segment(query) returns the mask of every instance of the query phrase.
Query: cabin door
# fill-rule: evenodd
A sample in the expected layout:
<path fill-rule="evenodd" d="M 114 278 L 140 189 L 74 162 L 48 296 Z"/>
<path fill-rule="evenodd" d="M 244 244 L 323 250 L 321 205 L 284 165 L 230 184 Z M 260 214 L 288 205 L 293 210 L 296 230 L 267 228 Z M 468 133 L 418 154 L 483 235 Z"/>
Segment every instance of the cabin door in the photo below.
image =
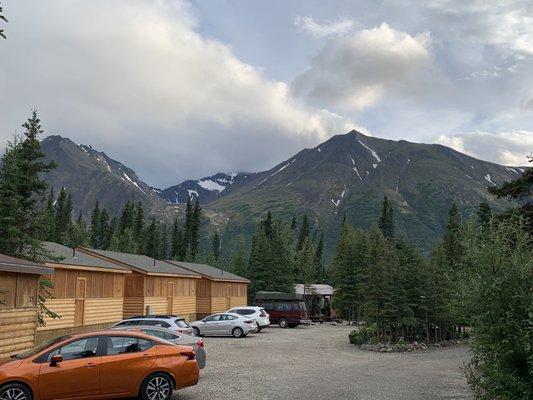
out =
<path fill-rule="evenodd" d="M 84 322 L 84 309 L 86 293 L 86 278 L 81 277 L 77 277 L 76 280 L 75 307 L 75 311 L 74 320 L 75 326 L 82 326 Z"/>
<path fill-rule="evenodd" d="M 167 282 L 167 313 L 169 314 L 173 314 L 173 307 L 174 287 L 174 282 Z"/>

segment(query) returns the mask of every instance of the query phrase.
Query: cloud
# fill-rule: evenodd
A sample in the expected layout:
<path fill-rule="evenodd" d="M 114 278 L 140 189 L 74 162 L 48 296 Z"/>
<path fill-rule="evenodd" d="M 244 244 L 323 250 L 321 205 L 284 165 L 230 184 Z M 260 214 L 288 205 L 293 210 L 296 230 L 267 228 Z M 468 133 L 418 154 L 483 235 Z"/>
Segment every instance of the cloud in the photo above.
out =
<path fill-rule="evenodd" d="M 496 133 L 484 132 L 474 132 L 451 135 L 442 135 L 436 138 L 435 142 L 454 148 L 456 150 L 474 157 L 511 166 L 522 166 L 527 165 L 528 161 L 527 156 L 533 152 L 533 131 L 523 131 L 517 131 Z"/>
<path fill-rule="evenodd" d="M 374 105 L 385 96 L 392 92 L 400 91 L 410 86 L 409 91 L 419 86 L 421 76 L 431 69 L 434 60 L 430 48 L 431 41 L 429 33 L 420 33 L 414 36 L 391 28 L 387 23 L 383 23 L 378 27 L 358 31 L 349 35 L 331 38 L 312 60 L 309 68 L 295 79 L 292 87 L 297 95 L 322 105 L 339 107 L 344 110 L 361 110 Z"/>
<path fill-rule="evenodd" d="M 269 167 L 307 146 L 312 146 L 336 133 L 346 132 L 355 126 L 349 119 L 320 108 L 311 108 L 293 97 L 287 83 L 264 78 L 261 71 L 237 58 L 225 43 L 201 35 L 186 3 L 173 1 L 120 0 L 111 2 L 103 0 L 66 0 L 47 3 L 35 1 L 10 3 L 9 40 L 3 42 L 0 66 L 0 90 L 4 95 L 0 99 L 0 139 L 5 141 L 28 116 L 30 108 L 37 107 L 47 133 L 67 136 L 79 143 L 91 144 L 135 169 L 149 184 L 162 186 L 173 184 L 182 179 L 204 176 L 218 170 L 255 170 Z"/>
<path fill-rule="evenodd" d="M 471 2 L 459 0 L 436 0 L 425 3 L 428 16 L 441 21 L 451 33 L 457 32 L 461 38 L 471 41 L 490 45 L 511 51 L 529 55 L 533 55 L 533 6 L 530 0 L 482 1 Z"/>
<path fill-rule="evenodd" d="M 341 35 L 346 34 L 350 32 L 354 29 L 354 25 L 353 21 L 346 19 L 340 19 L 336 21 L 332 22 L 328 22 L 321 24 L 316 22 L 313 17 L 307 16 L 304 17 L 300 16 L 296 16 L 294 23 L 300 31 L 305 31 L 311 34 L 316 37 L 324 37 L 332 35 Z"/>

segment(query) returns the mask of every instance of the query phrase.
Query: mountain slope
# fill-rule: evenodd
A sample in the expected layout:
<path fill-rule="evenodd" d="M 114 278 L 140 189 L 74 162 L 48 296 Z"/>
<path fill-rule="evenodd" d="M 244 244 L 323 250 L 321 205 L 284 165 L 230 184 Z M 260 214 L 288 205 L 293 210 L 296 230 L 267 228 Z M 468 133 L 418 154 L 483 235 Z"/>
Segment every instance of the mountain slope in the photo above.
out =
<path fill-rule="evenodd" d="M 81 211 L 88 217 L 97 200 L 113 214 L 117 213 L 125 202 L 129 200 L 142 203 L 149 212 L 166 214 L 172 211 L 151 187 L 139 179 L 134 171 L 109 157 L 105 153 L 94 150 L 91 146 L 83 145 L 78 145 L 69 139 L 58 136 L 49 136 L 40 143 L 47 159 L 57 162 L 57 168 L 46 174 L 45 178 L 56 193 L 64 186 L 71 192 L 76 212 Z"/>
<path fill-rule="evenodd" d="M 252 234 L 256 222 L 268 209 L 288 220 L 293 213 L 299 214 L 308 213 L 326 234 L 330 249 L 337 236 L 340 224 L 344 216 L 358 227 L 371 227 L 377 220 L 384 195 L 389 196 L 394 203 L 397 231 L 426 250 L 430 249 L 443 234 L 449 207 L 454 201 L 465 210 L 472 210 L 482 201 L 487 201 L 497 209 L 505 208 L 509 203 L 495 199 L 487 193 L 486 187 L 513 179 L 521 173 L 519 168 L 510 168 L 479 160 L 440 145 L 387 140 L 367 136 L 355 131 L 335 136 L 313 149 L 306 149 L 268 171 L 256 174 L 247 184 L 212 203 L 209 207 L 226 216 L 225 240 L 234 243 L 234 236 L 248 236 Z"/>
<path fill-rule="evenodd" d="M 193 199 L 198 199 L 203 204 L 211 202 L 226 194 L 229 187 L 239 187 L 246 184 L 249 177 L 255 175 L 252 173 L 217 173 L 217 174 L 197 180 L 187 180 L 165 189 L 160 190 L 156 189 L 160 196 L 168 203 L 174 204 L 181 203 L 186 203 L 189 197 Z"/>

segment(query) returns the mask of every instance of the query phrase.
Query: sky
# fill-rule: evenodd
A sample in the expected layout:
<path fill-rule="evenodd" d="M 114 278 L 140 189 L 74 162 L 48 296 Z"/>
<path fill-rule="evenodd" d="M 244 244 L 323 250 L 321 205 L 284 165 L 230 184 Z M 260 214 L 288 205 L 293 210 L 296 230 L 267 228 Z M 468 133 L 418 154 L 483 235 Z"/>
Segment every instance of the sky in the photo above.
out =
<path fill-rule="evenodd" d="M 313 147 L 333 136 L 355 129 L 377 137 L 427 143 L 440 143 L 483 160 L 509 165 L 527 165 L 526 155 L 533 151 L 533 2 L 516 0 L 498 1 L 431 0 L 427 1 L 381 0 L 339 1 L 307 0 L 185 0 L 3 0 L 4 13 L 9 22 L 2 25 L 8 40 L 0 40 L 0 151 L 21 127 L 33 108 L 37 108 L 46 134 L 59 134 L 82 144 L 89 144 L 130 167 L 148 184 L 163 188 L 187 179 L 194 179 L 220 172 L 266 170 L 305 148 Z"/>

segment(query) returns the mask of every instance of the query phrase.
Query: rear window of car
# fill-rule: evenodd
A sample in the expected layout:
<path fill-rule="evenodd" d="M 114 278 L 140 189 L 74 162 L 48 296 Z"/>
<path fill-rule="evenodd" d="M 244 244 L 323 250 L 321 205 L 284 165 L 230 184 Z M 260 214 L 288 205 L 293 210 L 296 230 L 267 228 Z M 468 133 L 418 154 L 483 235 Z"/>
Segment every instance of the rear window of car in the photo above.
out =
<path fill-rule="evenodd" d="M 274 309 L 277 311 L 290 311 L 291 309 L 291 303 L 281 302 L 278 302 L 274 303 Z"/>
<path fill-rule="evenodd" d="M 177 326 L 181 328 L 187 328 L 190 326 L 184 321 L 186 320 L 181 319 L 177 319 L 174 321 Z"/>

